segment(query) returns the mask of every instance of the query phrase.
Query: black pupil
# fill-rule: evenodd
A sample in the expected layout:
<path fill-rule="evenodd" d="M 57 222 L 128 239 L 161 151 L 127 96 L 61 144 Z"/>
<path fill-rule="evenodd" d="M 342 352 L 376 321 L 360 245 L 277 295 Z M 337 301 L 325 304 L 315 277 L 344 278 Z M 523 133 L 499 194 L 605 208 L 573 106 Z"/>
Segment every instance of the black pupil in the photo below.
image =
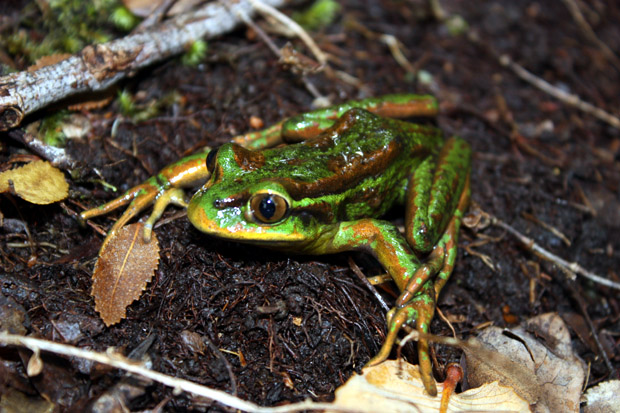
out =
<path fill-rule="evenodd" d="M 213 170 L 215 160 L 218 150 L 218 148 L 215 148 L 210 151 L 207 156 L 206 161 L 207 168 L 211 173 Z"/>
<path fill-rule="evenodd" d="M 263 217 L 268 220 L 272 218 L 274 215 L 276 211 L 276 204 L 272 197 L 273 196 L 265 196 L 261 201 L 259 206 L 259 210 Z"/>

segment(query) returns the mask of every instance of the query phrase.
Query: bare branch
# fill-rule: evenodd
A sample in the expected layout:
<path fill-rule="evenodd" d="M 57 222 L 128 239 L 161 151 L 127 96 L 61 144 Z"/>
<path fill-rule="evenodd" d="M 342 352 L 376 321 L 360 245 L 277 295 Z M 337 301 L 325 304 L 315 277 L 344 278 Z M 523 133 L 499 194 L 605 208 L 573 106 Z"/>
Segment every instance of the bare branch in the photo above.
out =
<path fill-rule="evenodd" d="M 241 22 L 239 14 L 250 15 L 254 13 L 254 5 L 248 0 L 229 1 L 224 2 L 213 2 L 195 11 L 177 16 L 143 32 L 136 33 L 104 44 L 87 46 L 81 52 L 60 62 L 31 72 L 24 71 L 0 77 L 0 132 L 19 125 L 24 116 L 68 96 L 83 92 L 103 90 L 123 78 L 132 75 L 139 69 L 184 51 L 186 46 L 201 38 L 211 38 L 231 30 Z M 274 8 L 283 5 L 286 0 L 262 0 Z"/>
<path fill-rule="evenodd" d="M 285 413 L 306 410 L 323 410 L 351 412 L 351 409 L 346 409 L 327 403 L 315 403 L 308 401 L 275 407 L 263 407 L 231 395 L 222 391 L 206 387 L 196 383 L 166 375 L 149 369 L 143 366 L 141 362 L 129 359 L 119 354 L 109 350 L 105 353 L 100 353 L 46 340 L 0 332 L 0 345 L 10 345 L 26 347 L 37 354 L 41 351 L 51 352 L 57 354 L 89 360 L 123 370 L 152 380 L 173 388 L 178 391 L 183 391 L 217 401 L 222 404 L 242 411 L 264 413 Z"/>

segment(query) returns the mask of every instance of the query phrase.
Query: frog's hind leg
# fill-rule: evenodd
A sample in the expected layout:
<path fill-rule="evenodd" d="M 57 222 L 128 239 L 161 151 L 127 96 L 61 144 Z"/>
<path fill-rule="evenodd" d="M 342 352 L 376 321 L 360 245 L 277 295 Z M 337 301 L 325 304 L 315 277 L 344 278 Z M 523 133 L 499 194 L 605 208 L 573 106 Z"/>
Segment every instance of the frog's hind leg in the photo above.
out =
<path fill-rule="evenodd" d="M 417 330 L 423 333 L 429 333 L 430 325 L 435 309 L 435 303 L 441 290 L 448 280 L 452 272 L 456 260 L 458 235 L 464 211 L 469 204 L 470 192 L 470 179 L 468 173 L 465 179 L 465 185 L 458 202 L 457 207 L 446 229 L 438 243 L 426 261 L 416 272 L 404 289 L 396 302 L 396 315 L 393 320 L 388 320 L 390 330 L 401 327 L 403 323 L 398 315 L 402 313 L 410 315 L 407 321 L 415 320 Z M 431 395 L 436 395 L 436 388 L 432 373 L 432 367 L 429 352 L 429 342 L 427 338 L 421 337 L 418 342 L 418 355 L 421 378 L 427 391 Z M 423 287 L 419 284 L 423 282 Z"/>
<path fill-rule="evenodd" d="M 428 334 L 430 330 L 430 323 L 434 314 L 436 300 L 441 290 L 447 281 L 453 269 L 457 254 L 457 246 L 458 234 L 464 211 L 469 203 L 470 193 L 470 181 L 468 172 L 464 179 L 464 185 L 455 210 L 444 232 L 435 247 L 415 273 L 401 289 L 401 294 L 397 300 L 395 306 L 388 314 L 387 320 L 388 326 L 388 334 L 380 351 L 367 365 L 375 365 L 387 359 L 396 340 L 398 333 L 402 326 L 415 320 L 417 331 Z M 429 352 L 429 342 L 427 338 L 421 337 L 418 343 L 418 355 L 421 378 L 427 392 L 431 395 L 436 395 L 436 387 L 432 374 L 432 367 Z"/>

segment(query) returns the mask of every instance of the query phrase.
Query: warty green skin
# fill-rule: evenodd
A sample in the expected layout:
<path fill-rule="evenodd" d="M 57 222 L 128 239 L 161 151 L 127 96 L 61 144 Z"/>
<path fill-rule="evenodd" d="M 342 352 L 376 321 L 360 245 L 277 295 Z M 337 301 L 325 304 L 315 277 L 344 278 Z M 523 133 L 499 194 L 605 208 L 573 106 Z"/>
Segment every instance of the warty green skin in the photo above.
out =
<path fill-rule="evenodd" d="M 265 157 L 262 165 L 254 169 L 240 166 L 238 162 L 242 149 L 233 143 L 226 144 L 218 149 L 214 173 L 209 182 L 192 197 L 188 209 L 189 218 L 194 226 L 212 235 L 306 253 L 319 254 L 332 252 L 325 242 L 327 238 L 335 236 L 341 223 L 367 217 L 380 217 L 396 203 L 404 204 L 409 177 L 424 161 L 426 170 L 431 169 L 443 143 L 441 132 L 436 128 L 380 117 L 360 109 L 353 109 L 340 119 L 337 124 L 319 136 L 301 143 L 259 151 Z M 261 191 L 272 191 L 289 199 L 290 211 L 282 221 L 268 225 L 247 219 L 248 201 L 252 194 Z M 243 199 L 229 207 L 215 207 L 218 201 L 225 205 L 229 199 Z M 346 249 L 339 235 L 333 246 L 336 250 Z M 423 243 L 424 232 L 418 232 L 415 236 Z M 353 236 L 344 241 L 355 243 Z M 390 157 L 385 155 L 387 149 L 391 151 Z"/>

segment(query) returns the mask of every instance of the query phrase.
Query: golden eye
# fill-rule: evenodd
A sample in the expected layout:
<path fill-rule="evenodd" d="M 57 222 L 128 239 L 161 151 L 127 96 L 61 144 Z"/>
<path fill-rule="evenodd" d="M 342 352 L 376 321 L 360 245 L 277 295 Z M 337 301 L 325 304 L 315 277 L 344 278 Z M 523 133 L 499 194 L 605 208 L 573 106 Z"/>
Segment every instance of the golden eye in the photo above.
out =
<path fill-rule="evenodd" d="M 269 224 L 276 223 L 285 217 L 288 211 L 289 207 L 287 200 L 282 196 L 272 193 L 258 193 L 251 198 L 249 203 L 252 217 L 259 222 Z"/>

